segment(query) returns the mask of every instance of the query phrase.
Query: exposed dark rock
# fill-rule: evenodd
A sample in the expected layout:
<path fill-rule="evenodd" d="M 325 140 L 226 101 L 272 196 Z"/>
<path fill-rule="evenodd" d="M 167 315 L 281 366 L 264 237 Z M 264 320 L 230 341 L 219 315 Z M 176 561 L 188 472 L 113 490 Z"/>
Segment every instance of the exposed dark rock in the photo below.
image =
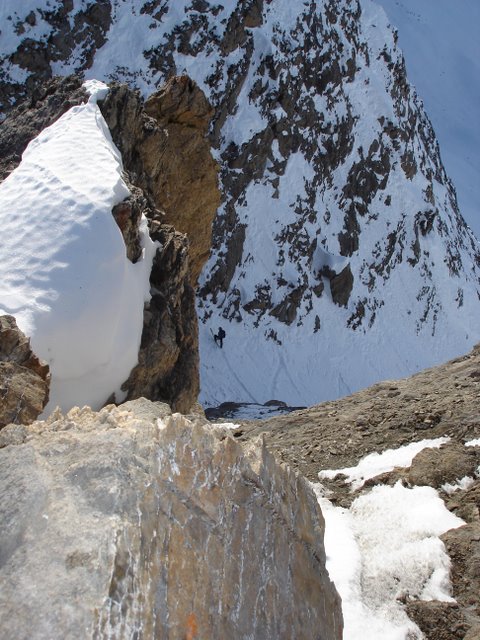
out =
<path fill-rule="evenodd" d="M 21 84 L 17 83 L 9 84 L 2 82 L 0 86 L 0 110 L 4 112 L 8 111 L 11 103 L 35 95 L 37 89 L 52 77 L 52 63 L 64 60 L 75 50 L 76 56 L 76 72 L 80 73 L 91 66 L 94 54 L 105 42 L 111 19 L 111 0 L 99 0 L 82 8 L 71 18 L 73 4 L 71 0 L 55 4 L 51 9 L 38 9 L 27 14 L 23 29 L 26 36 L 21 41 L 17 49 L 5 60 L 5 64 L 13 63 L 28 72 L 26 81 Z M 28 27 L 36 24 L 38 19 L 51 26 L 51 32 L 46 38 L 36 41 L 28 36 Z"/>
<path fill-rule="evenodd" d="M 476 487 L 472 487 L 469 492 L 476 492 L 476 520 L 460 528 L 450 530 L 441 537 L 452 561 L 451 576 L 453 587 L 453 594 L 465 616 L 469 632 L 464 639 L 474 640 L 480 637 L 480 604 L 479 600 L 480 586 L 480 481 L 477 480 Z M 457 500 L 461 502 L 462 497 L 457 495 Z"/>
<path fill-rule="evenodd" d="M 0 181 L 6 178 L 20 163 L 22 154 L 30 141 L 34 138 L 45 128 L 53 124 L 56 120 L 73 106 L 84 103 L 88 100 L 88 95 L 82 87 L 83 79 L 79 76 L 70 76 L 65 78 L 55 78 L 45 83 L 38 84 L 29 99 L 21 103 L 9 112 L 7 117 L 0 126 Z"/>
<path fill-rule="evenodd" d="M 130 173 L 132 182 L 143 190 L 155 207 L 164 213 L 164 222 L 173 225 L 179 232 L 187 235 L 189 243 L 191 283 L 194 287 L 211 247 L 211 227 L 220 199 L 217 181 L 217 166 L 212 157 L 206 132 L 213 112 L 204 95 L 192 80 L 183 76 L 171 78 L 165 86 L 150 97 L 144 104 L 139 95 L 122 85 L 114 85 L 101 105 L 101 109 L 112 134 L 113 139 L 121 152 L 125 168 Z"/>
<path fill-rule="evenodd" d="M 426 640 L 465 640 L 465 635 L 469 628 L 462 610 L 458 604 L 441 602 L 435 601 L 416 601 L 408 602 L 406 606 L 406 610 L 410 618 L 418 625 Z"/>
<path fill-rule="evenodd" d="M 212 407 L 205 409 L 205 414 L 208 419 L 212 421 L 221 422 L 228 420 L 235 420 L 242 419 L 242 416 L 253 415 L 264 418 L 274 415 L 283 415 L 303 408 L 305 407 L 292 407 L 281 401 L 275 400 L 270 400 L 263 404 L 230 402 L 225 402 L 216 407 Z M 241 435 L 242 429 L 232 431 L 236 438 Z"/>
<path fill-rule="evenodd" d="M 150 224 L 150 233 L 153 240 L 160 242 L 161 246 L 155 256 L 150 279 L 152 297 L 144 311 L 144 325 L 139 353 L 138 365 L 134 368 L 128 380 L 124 383 L 123 388 L 128 393 L 127 400 L 143 396 L 169 403 L 174 410 L 187 413 L 197 400 L 199 390 L 198 363 L 198 331 L 195 307 L 195 295 L 190 283 L 188 244 L 186 236 L 177 232 L 174 228 L 154 220 Z"/>
<path fill-rule="evenodd" d="M 298 307 L 301 301 L 304 290 L 304 287 L 298 287 L 290 292 L 284 300 L 273 308 L 269 313 L 285 324 L 290 325 L 296 319 Z"/>
<path fill-rule="evenodd" d="M 408 472 L 408 481 L 413 485 L 423 485 L 427 484 L 436 488 L 440 488 L 444 483 L 453 483 L 457 480 L 466 476 L 474 477 L 477 469 L 480 465 L 480 451 L 476 451 L 472 448 L 466 448 L 459 444 L 456 443 L 452 444 L 447 444 L 438 449 L 426 449 L 416 455 Z"/>
<path fill-rule="evenodd" d="M 9 423 L 22 424 L 29 424 L 35 420 L 48 402 L 50 378 L 49 369 L 47 364 L 39 360 L 30 347 L 30 340 L 18 329 L 14 316 L 4 315 L 0 317 L 0 429 Z"/>
<path fill-rule="evenodd" d="M 351 292 L 353 288 L 354 278 L 349 264 L 338 274 L 333 275 L 330 279 L 330 284 L 332 299 L 334 303 L 340 306 L 347 306 Z"/>
<path fill-rule="evenodd" d="M 140 237 L 140 221 L 142 214 L 150 213 L 147 201 L 141 190 L 132 185 L 128 185 L 132 195 L 112 208 L 112 214 L 121 232 L 125 242 L 127 255 L 128 259 L 134 263 L 140 258 L 142 251 Z"/>
<path fill-rule="evenodd" d="M 144 103 L 138 94 L 124 85 L 114 85 L 100 107 L 120 151 L 131 182 L 143 190 L 134 191 L 134 208 L 127 202 L 118 206 L 117 213 L 129 236 L 132 218 L 141 209 L 149 219 L 151 237 L 162 245 L 156 254 L 151 276 L 152 299 L 145 309 L 144 324 L 138 364 L 123 387 L 130 399 L 143 396 L 168 402 L 177 411 L 187 412 L 196 401 L 199 389 L 198 368 L 198 337 L 194 285 L 210 249 L 211 223 L 219 201 L 216 166 L 211 156 L 209 144 L 205 136 L 212 110 L 203 94 L 188 77 L 175 77 Z M 133 233 L 133 252 L 140 246 Z"/>

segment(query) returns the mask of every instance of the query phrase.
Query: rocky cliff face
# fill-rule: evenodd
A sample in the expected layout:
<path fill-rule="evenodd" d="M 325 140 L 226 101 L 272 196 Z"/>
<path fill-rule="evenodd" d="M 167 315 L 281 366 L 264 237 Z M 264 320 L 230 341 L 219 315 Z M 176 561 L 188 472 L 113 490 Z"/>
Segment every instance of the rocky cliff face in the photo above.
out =
<path fill-rule="evenodd" d="M 212 222 L 220 201 L 217 177 L 217 167 L 211 155 L 211 148 L 206 136 L 213 110 L 202 91 L 186 76 L 172 78 L 159 91 L 152 94 L 145 102 L 125 85 L 113 86 L 101 107 L 115 143 L 121 152 L 124 166 L 132 174 L 132 179 L 143 191 L 163 214 L 162 221 L 175 227 L 178 232 L 188 235 L 189 244 L 191 283 L 194 287 L 210 251 Z"/>
<path fill-rule="evenodd" d="M 383 11 L 369 0 L 308 2 L 297 6 L 286 1 L 234 0 L 220 4 L 193 1 L 132 3 L 122 0 L 104 3 L 97 18 L 89 1 L 71 7 L 55 1 L 47 12 L 32 1 L 19 8 L 15 4 L 5 10 L 16 31 L 3 48 L 3 92 L 10 100 L 46 75 L 80 69 L 93 77 L 127 81 L 147 94 L 171 75 L 186 71 L 201 86 L 215 110 L 210 132 L 220 166 L 223 202 L 213 226 L 213 251 L 200 279 L 199 301 L 203 402 L 214 405 L 224 400 L 267 401 L 275 397 L 297 405 L 343 394 L 381 378 L 403 375 L 467 350 L 479 337 L 478 330 L 480 256 L 477 242 L 459 215 L 453 188 L 444 171 L 434 133 L 419 101 L 406 78 L 403 60 Z M 212 343 L 210 330 L 225 324 L 228 349 L 220 356 Z M 96 21 L 92 35 L 83 26 L 90 20 Z M 166 115 L 162 127 L 179 126 Z M 129 48 L 120 47 L 128 27 Z M 169 194 L 163 203 L 166 211 L 172 202 Z"/>
<path fill-rule="evenodd" d="M 244 451 L 225 429 L 210 426 L 201 419 L 172 415 L 168 406 L 139 399 L 119 407 L 107 406 L 99 413 L 75 409 L 65 416 L 55 412 L 47 422 L 36 422 L 30 427 L 11 425 L 1 432 L 0 469 L 2 493 L 0 551 L 0 624 L 3 636 L 21 639 L 73 638 L 212 638 L 257 638 L 341 640 L 342 620 L 338 596 L 326 573 L 323 543 L 323 519 L 315 497 L 305 481 L 277 463 L 259 442 Z"/>
<path fill-rule="evenodd" d="M 18 329 L 14 316 L 0 316 L 0 429 L 9 423 L 22 424 L 28 424 L 32 422 L 39 416 L 49 399 L 49 386 L 50 378 L 48 365 L 42 361 L 32 352 L 28 338 Z"/>
<path fill-rule="evenodd" d="M 199 391 L 198 333 L 194 289 L 198 276 L 207 258 L 211 243 L 211 224 L 219 202 L 217 170 L 206 134 L 212 110 L 201 90 L 187 76 L 173 78 L 159 91 L 153 94 L 145 103 L 140 96 L 125 85 L 114 85 L 100 107 L 114 140 L 122 155 L 124 167 L 144 202 L 139 206 L 148 219 L 151 238 L 160 244 L 151 273 L 151 299 L 146 308 L 138 365 L 124 385 L 128 400 L 144 396 L 169 402 L 175 410 L 187 412 L 197 400 Z M 127 204 L 126 220 L 130 218 Z"/>

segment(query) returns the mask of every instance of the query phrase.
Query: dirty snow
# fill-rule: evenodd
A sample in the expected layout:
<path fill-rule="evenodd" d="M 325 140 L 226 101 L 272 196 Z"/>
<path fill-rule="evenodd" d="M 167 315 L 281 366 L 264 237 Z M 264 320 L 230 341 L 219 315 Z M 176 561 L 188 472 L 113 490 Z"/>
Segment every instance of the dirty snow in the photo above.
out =
<path fill-rule="evenodd" d="M 406 445 L 400 447 L 396 449 L 389 449 L 381 453 L 374 452 L 368 455 L 359 462 L 357 466 L 331 470 L 322 470 L 319 474 L 319 479 L 332 479 L 339 475 L 346 475 L 346 481 L 352 485 L 352 491 L 357 490 L 363 486 L 366 481 L 383 473 L 391 471 L 396 467 L 409 467 L 414 457 L 419 453 L 426 448 L 437 448 L 451 440 L 447 436 L 434 439 L 426 439 Z"/>
<path fill-rule="evenodd" d="M 447 510 L 435 489 L 425 486 L 406 488 L 399 481 L 393 486 L 379 485 L 359 496 L 348 509 L 334 506 L 328 498 L 328 492 L 320 482 L 312 484 L 325 518 L 325 544 L 327 559 L 327 569 L 341 596 L 345 627 L 343 640 L 420 640 L 424 636 L 406 614 L 400 601 L 410 597 L 428 600 L 452 601 L 449 578 L 450 561 L 439 536 L 450 529 L 462 526 L 464 522 Z M 398 451 L 389 451 L 380 465 L 380 457 L 369 456 L 360 461 L 358 466 L 347 470 L 352 481 L 359 482 L 371 473 L 371 477 L 393 465 L 409 465 L 415 453 L 402 446 Z M 423 441 L 423 446 L 440 446 L 439 441 Z M 384 464 L 388 458 L 392 464 Z"/>

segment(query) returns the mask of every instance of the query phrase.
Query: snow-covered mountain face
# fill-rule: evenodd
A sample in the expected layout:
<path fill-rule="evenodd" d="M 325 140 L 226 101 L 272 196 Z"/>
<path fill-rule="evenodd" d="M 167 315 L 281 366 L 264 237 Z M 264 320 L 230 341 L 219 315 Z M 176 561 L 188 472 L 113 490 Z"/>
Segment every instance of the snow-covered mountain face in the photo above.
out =
<path fill-rule="evenodd" d="M 462 215 L 478 237 L 480 237 L 480 184 L 478 178 L 480 171 L 480 120 L 478 116 L 480 101 L 480 41 L 478 36 L 480 21 L 480 3 L 476 0 L 464 0 L 460 3 L 449 0 L 377 0 L 385 9 L 392 23 L 398 30 L 399 44 L 405 56 L 408 76 L 423 100 L 439 141 L 445 167 L 455 186 Z"/>
<path fill-rule="evenodd" d="M 264 402 L 274 397 L 299 406 L 338 396 L 384 378 L 401 376 L 464 352 L 480 339 L 479 246 L 458 212 L 454 191 L 442 166 L 434 132 L 406 78 L 404 62 L 384 11 L 370 0 L 310 1 L 226 0 L 221 4 L 204 0 L 113 0 L 109 2 L 35 0 L 19 3 L 9 0 L 0 9 L 2 24 L 14 27 L 2 34 L 3 99 L 11 100 L 51 73 L 65 74 L 80 70 L 89 78 L 126 81 L 147 93 L 173 73 L 187 73 L 202 87 L 217 111 L 210 134 L 220 166 L 224 200 L 215 221 L 212 253 L 199 281 L 198 306 L 200 329 L 202 400 L 208 406 L 227 400 Z M 211 339 L 220 324 L 227 332 L 222 351 Z"/>

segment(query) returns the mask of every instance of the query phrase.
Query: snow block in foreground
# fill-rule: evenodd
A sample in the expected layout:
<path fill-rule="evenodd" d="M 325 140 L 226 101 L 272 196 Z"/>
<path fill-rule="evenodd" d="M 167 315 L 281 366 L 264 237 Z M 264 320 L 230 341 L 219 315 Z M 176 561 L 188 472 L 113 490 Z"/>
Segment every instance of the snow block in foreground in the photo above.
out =
<path fill-rule="evenodd" d="M 48 362 L 52 375 L 50 399 L 46 412 L 58 405 L 64 409 L 85 404 L 99 408 L 113 392 L 118 391 L 137 361 L 143 323 L 143 303 L 149 299 L 149 276 L 155 247 L 148 234 L 146 220 L 142 221 L 143 256 L 135 265 L 128 261 L 122 235 L 112 216 L 112 207 L 126 198 L 130 193 L 122 177 L 122 163 L 96 101 L 105 95 L 107 87 L 101 83 L 90 82 L 85 85 L 91 96 L 88 103 L 71 109 L 30 143 L 23 155 L 21 164 L 0 186 L 0 209 L 3 220 L 0 241 L 0 312 L 13 315 L 22 331 L 31 338 L 32 347 L 39 357 Z"/>

